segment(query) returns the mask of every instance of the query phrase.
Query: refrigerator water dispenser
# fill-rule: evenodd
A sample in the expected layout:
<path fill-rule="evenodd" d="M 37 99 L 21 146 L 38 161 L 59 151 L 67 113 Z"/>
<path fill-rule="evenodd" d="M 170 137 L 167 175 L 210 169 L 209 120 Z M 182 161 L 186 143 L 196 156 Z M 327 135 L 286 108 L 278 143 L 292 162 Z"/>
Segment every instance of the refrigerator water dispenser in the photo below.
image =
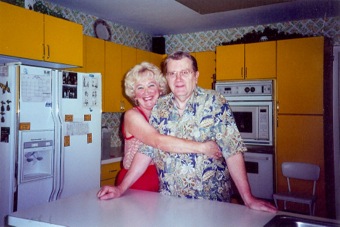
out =
<path fill-rule="evenodd" d="M 20 157 L 21 163 L 21 175 L 20 180 L 22 183 L 34 180 L 36 180 L 52 176 L 52 172 L 53 150 L 53 132 L 49 131 L 43 133 L 39 132 L 27 132 L 23 133 L 22 138 L 21 150 L 22 150 Z"/>

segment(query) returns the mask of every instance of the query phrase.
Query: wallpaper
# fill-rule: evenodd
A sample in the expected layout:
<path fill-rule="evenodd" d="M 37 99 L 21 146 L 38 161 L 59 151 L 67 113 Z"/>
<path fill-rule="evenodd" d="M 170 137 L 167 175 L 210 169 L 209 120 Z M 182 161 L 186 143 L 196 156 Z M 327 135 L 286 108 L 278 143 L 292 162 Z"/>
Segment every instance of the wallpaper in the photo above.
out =
<path fill-rule="evenodd" d="M 340 17 L 334 17 L 325 19 L 321 18 L 310 20 L 293 21 L 289 22 L 272 24 L 254 26 L 234 28 L 193 33 L 170 35 L 165 36 L 166 44 L 166 53 L 171 53 L 178 50 L 181 50 L 189 52 L 214 51 L 216 46 L 221 45 L 222 42 L 228 42 L 243 37 L 244 35 L 253 31 L 263 31 L 265 27 L 278 30 L 280 32 L 289 33 L 287 34 L 297 33 L 302 35 L 315 36 L 324 36 L 332 38 L 335 45 L 340 45 Z"/>

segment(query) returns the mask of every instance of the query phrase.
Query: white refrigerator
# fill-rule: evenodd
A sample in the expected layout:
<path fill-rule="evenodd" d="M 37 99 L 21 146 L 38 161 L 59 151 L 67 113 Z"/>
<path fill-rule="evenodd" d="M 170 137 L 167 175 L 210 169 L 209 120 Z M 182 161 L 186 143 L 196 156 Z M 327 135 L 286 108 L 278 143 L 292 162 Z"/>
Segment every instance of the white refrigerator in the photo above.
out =
<path fill-rule="evenodd" d="M 0 226 L 5 223 L 5 216 L 14 211 L 23 210 L 44 203 L 77 194 L 100 186 L 101 136 L 101 75 L 97 73 L 79 73 L 68 71 L 59 71 L 46 68 L 35 67 L 16 64 L 8 64 L 0 67 L 0 100 L 1 107 L 0 131 L 1 135 L 0 150 Z"/>

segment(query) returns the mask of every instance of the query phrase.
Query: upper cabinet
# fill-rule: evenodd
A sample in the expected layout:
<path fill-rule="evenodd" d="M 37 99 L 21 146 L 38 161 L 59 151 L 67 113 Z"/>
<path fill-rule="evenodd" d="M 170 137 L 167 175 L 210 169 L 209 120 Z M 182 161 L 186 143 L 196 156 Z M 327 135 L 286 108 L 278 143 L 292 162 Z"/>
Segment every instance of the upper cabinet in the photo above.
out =
<path fill-rule="evenodd" d="M 46 15 L 44 15 L 44 45 L 45 49 L 44 58 L 45 61 L 54 62 L 71 65 L 78 66 L 83 66 L 83 42 L 82 25 L 77 24 L 66 20 Z"/>
<path fill-rule="evenodd" d="M 126 97 L 124 87 L 124 80 L 125 76 L 131 68 L 132 69 L 137 63 L 137 49 L 132 47 L 126 46 L 122 46 L 121 62 L 121 81 L 122 93 L 123 95 L 121 99 L 121 111 L 125 111 L 132 108 L 132 106 L 133 106 L 128 97 Z"/>
<path fill-rule="evenodd" d="M 57 18 L 32 11 L 6 3 L 0 1 L 0 55 L 4 55 L 14 57 L 62 64 L 70 66 L 83 66 L 83 42 L 82 25 L 77 24 L 69 21 Z"/>
<path fill-rule="evenodd" d="M 147 51 L 143 50 L 137 49 L 137 54 L 136 58 L 137 60 L 137 64 L 139 64 L 143 62 L 147 62 L 151 63 L 155 65 L 161 69 L 161 64 L 163 60 L 163 55 Z"/>
<path fill-rule="evenodd" d="M 215 73 L 215 52 L 213 51 L 207 51 L 203 52 L 194 52 L 190 54 L 195 57 L 197 61 L 199 74 L 198 82 L 198 86 L 199 86 L 206 89 L 212 89 L 213 79 L 213 77 Z"/>
<path fill-rule="evenodd" d="M 323 95 L 324 65 L 324 37 L 313 37 L 311 38 L 306 38 L 283 40 L 277 41 L 278 67 L 277 83 L 278 105 L 278 114 L 323 114 Z"/>
<path fill-rule="evenodd" d="M 43 33 L 44 33 L 43 14 L 35 13 L 20 7 L 14 6 L 8 3 L 0 2 L 0 54 L 3 55 L 14 56 L 14 57 L 18 56 L 31 59 L 43 60 L 44 56 Z"/>
<path fill-rule="evenodd" d="M 84 67 L 86 70 L 86 72 L 99 72 L 103 75 L 105 71 L 105 54 L 104 56 L 105 50 L 105 41 L 101 39 L 96 38 L 89 36 L 84 36 L 84 46 L 85 51 L 84 56 L 85 56 L 84 61 Z"/>
<path fill-rule="evenodd" d="M 236 44 L 238 45 L 218 46 L 216 48 L 216 79 L 219 80 L 226 80 L 235 79 L 237 80 L 244 79 L 244 44 Z"/>
<path fill-rule="evenodd" d="M 122 51 L 122 45 L 117 44 L 112 42 L 105 42 L 105 75 L 103 78 L 103 112 L 123 112 L 125 106 L 122 99 L 123 91 L 123 86 L 122 82 L 123 76 L 121 69 L 122 61 L 121 57 Z"/>
<path fill-rule="evenodd" d="M 263 42 L 247 44 L 241 44 L 221 46 L 216 47 L 216 80 L 233 80 L 256 79 L 263 79 L 276 78 L 276 41 L 269 41 L 267 42 Z"/>

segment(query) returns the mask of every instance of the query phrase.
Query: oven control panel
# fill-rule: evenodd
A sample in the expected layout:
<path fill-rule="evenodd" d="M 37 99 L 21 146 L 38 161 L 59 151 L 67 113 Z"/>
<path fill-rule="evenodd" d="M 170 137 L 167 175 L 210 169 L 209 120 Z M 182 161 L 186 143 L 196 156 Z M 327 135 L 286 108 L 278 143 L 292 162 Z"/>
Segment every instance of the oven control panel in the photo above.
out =
<path fill-rule="evenodd" d="M 270 79 L 270 81 L 258 81 L 226 82 L 216 82 L 215 89 L 215 90 L 219 92 L 226 97 L 231 97 L 238 96 L 236 97 L 245 96 L 267 96 L 272 97 L 273 95 L 273 83 Z"/>

